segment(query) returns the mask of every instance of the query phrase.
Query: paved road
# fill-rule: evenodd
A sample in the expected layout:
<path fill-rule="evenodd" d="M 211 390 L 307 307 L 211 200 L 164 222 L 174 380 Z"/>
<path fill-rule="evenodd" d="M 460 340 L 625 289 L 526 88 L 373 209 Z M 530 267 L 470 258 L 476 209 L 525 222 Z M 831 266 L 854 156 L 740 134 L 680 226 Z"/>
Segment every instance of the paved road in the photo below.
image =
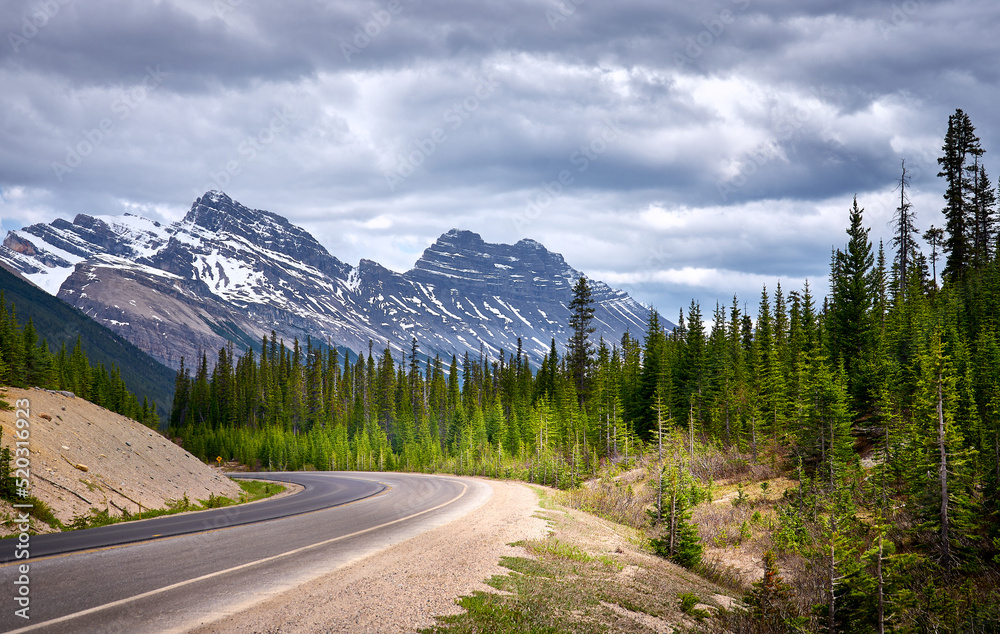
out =
<path fill-rule="evenodd" d="M 0 631 L 79 632 L 153 632 L 180 631 L 245 608 L 270 595 L 287 590 L 476 509 L 491 495 L 488 484 L 448 477 L 379 473 L 314 473 L 273 474 L 303 485 L 307 490 L 274 503 L 302 499 L 313 506 L 318 496 L 339 507 L 293 511 L 296 505 L 280 505 L 298 514 L 246 524 L 237 523 L 263 503 L 209 512 L 213 519 L 198 532 L 41 558 L 36 554 L 33 537 L 29 572 L 30 622 L 15 615 L 15 580 L 19 577 L 18 562 L 0 565 Z M 358 495 L 360 499 L 344 503 L 344 495 Z"/>
<path fill-rule="evenodd" d="M 174 515 L 83 530 L 41 535 L 32 538 L 30 552 L 33 559 L 80 550 L 99 548 L 191 533 L 222 527 L 271 520 L 346 504 L 385 491 L 385 486 L 377 482 L 352 478 L 336 478 L 314 473 L 261 473 L 257 474 L 231 474 L 237 477 L 255 478 L 297 483 L 305 488 L 299 494 L 237 507 L 215 509 L 202 512 Z M 0 563 L 15 562 L 16 539 L 0 539 Z"/>

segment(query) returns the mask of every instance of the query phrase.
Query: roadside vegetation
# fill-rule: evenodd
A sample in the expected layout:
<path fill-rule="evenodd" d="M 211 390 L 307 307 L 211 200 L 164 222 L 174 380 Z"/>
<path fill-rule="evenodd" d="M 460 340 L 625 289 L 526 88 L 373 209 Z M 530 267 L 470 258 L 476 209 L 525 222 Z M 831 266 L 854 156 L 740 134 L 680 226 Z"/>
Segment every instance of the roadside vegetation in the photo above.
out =
<path fill-rule="evenodd" d="M 524 556 L 506 557 L 500 561 L 511 573 L 493 577 L 487 583 L 499 592 L 493 593 L 478 592 L 458 600 L 465 613 L 440 618 L 438 625 L 423 631 L 436 633 L 467 632 L 665 632 L 677 626 L 693 627 L 705 621 L 711 613 L 731 604 L 730 590 L 653 555 L 643 532 L 589 515 L 563 505 L 558 492 L 536 488 L 540 496 L 541 514 L 549 523 L 549 533 L 545 538 L 515 543 L 524 549 Z"/>
<path fill-rule="evenodd" d="M 107 509 L 92 508 L 88 514 L 75 516 L 69 523 L 64 523 L 55 516 L 44 502 L 32 496 L 19 497 L 15 484 L 15 479 L 10 475 L 8 449 L 3 447 L 0 451 L 0 500 L 21 504 L 31 504 L 32 508 L 27 512 L 33 519 L 32 532 L 38 532 L 46 527 L 58 531 L 79 530 L 194 511 L 211 509 L 252 502 L 270 497 L 285 490 L 285 486 L 279 483 L 253 480 L 233 479 L 243 490 L 238 498 L 211 495 L 205 500 L 190 500 L 186 495 L 179 500 L 168 500 L 166 508 L 154 509 L 145 509 L 140 512 L 131 513 L 127 510 L 117 513 L 112 513 Z M 3 525 L 11 529 L 15 518 L 8 513 L 2 520 Z"/>

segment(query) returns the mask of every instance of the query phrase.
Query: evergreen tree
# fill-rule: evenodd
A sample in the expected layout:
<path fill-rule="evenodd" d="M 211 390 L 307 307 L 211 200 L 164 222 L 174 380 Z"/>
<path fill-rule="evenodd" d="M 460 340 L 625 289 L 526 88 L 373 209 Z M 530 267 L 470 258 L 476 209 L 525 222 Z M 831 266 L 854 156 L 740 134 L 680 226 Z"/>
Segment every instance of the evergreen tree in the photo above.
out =
<path fill-rule="evenodd" d="M 850 238 L 845 252 L 837 249 L 831 279 L 831 306 L 828 317 L 829 344 L 832 362 L 843 367 L 848 378 L 849 391 L 856 411 L 867 411 L 873 402 L 870 381 L 870 355 L 873 350 L 874 338 L 872 318 L 875 299 L 875 286 L 874 257 L 868 231 L 863 225 L 863 209 L 859 208 L 855 197 L 849 216 L 850 224 L 847 232 Z"/>
<path fill-rule="evenodd" d="M 925 241 L 931 246 L 932 279 L 934 288 L 937 288 L 937 279 L 936 264 L 939 258 L 939 249 L 944 245 L 944 230 L 936 227 L 932 225 L 922 236 Z"/>
<path fill-rule="evenodd" d="M 591 368 L 593 361 L 593 345 L 588 338 L 596 329 L 592 324 L 595 309 L 593 303 L 591 290 L 586 278 L 581 274 L 573 288 L 573 298 L 568 306 L 571 313 L 569 324 L 571 333 L 567 348 L 567 361 L 580 403 L 585 402 L 590 394 Z"/>
<path fill-rule="evenodd" d="M 646 438 L 655 437 L 656 423 L 655 410 L 656 398 L 664 373 L 664 359 L 666 352 L 666 340 L 657 312 L 652 310 L 648 322 L 638 379 L 638 388 L 635 400 L 636 411 L 631 412 L 637 433 Z M 683 327 L 682 319 L 679 327 Z"/>
<path fill-rule="evenodd" d="M 997 233 L 997 203 L 996 192 L 991 183 L 983 164 L 973 165 L 976 169 L 973 181 L 972 210 L 973 209 L 971 230 L 972 236 L 972 265 L 978 269 L 983 269 L 994 256 L 995 240 Z"/>
<path fill-rule="evenodd" d="M 905 164 L 905 160 L 901 160 L 901 174 L 898 187 L 900 195 L 900 201 L 893 218 L 893 235 L 892 244 L 896 249 L 895 263 L 898 271 L 897 285 L 894 291 L 900 298 L 905 298 L 906 288 L 908 282 L 911 264 L 918 252 L 914 236 L 919 233 L 915 225 L 915 215 L 912 209 L 912 205 L 906 192 L 909 185 L 909 177 Z"/>
<path fill-rule="evenodd" d="M 942 274 L 943 279 L 960 280 L 972 263 L 973 245 L 972 225 L 975 204 L 972 198 L 975 191 L 974 176 L 976 162 L 983 153 L 979 139 L 975 134 L 975 129 L 968 115 L 959 108 L 949 118 L 947 131 L 942 149 L 943 155 L 937 160 L 942 169 L 937 175 L 946 179 L 947 186 L 944 196 L 946 205 L 943 211 L 946 219 L 945 229 L 947 236 L 943 244 L 944 251 L 947 255 L 946 264 Z"/>

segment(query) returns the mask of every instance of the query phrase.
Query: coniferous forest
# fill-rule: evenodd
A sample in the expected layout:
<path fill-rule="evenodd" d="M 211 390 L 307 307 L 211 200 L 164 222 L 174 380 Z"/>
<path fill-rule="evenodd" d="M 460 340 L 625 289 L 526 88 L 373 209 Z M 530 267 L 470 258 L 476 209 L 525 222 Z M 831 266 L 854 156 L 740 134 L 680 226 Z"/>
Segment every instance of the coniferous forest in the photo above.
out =
<path fill-rule="evenodd" d="M 63 342 L 58 352 L 53 352 L 46 340 L 40 340 L 31 318 L 22 326 L 18 318 L 16 304 L 7 302 L 4 292 L 0 289 L 0 384 L 21 388 L 34 387 L 67 391 L 107 409 L 133 419 L 155 429 L 161 424 L 156 405 L 144 396 L 141 403 L 135 394 L 129 390 L 118 368 L 112 364 L 110 371 L 102 364 L 91 366 L 79 336 L 71 352 Z"/>
<path fill-rule="evenodd" d="M 375 341 L 353 362 L 331 348 L 264 337 L 260 353 L 223 348 L 212 362 L 205 356 L 178 372 L 169 433 L 202 459 L 225 458 L 263 469 L 402 470 L 499 476 L 572 489 L 611 463 L 628 465 L 641 455 L 661 455 L 664 442 L 680 448 L 659 469 L 660 496 L 651 516 L 659 522 L 670 499 L 670 540 L 653 545 L 682 564 L 698 566 L 687 508 L 702 498 L 722 471 L 764 465 L 793 479 L 772 526 L 774 550 L 765 556 L 765 576 L 745 598 L 754 621 L 728 624 L 730 631 L 780 631 L 817 628 L 827 631 L 995 631 L 1000 625 L 1000 295 L 1000 250 L 995 189 L 983 165 L 984 151 L 968 116 L 960 110 L 950 117 L 939 164 L 945 190 L 942 228 L 916 229 L 939 211 L 912 208 L 905 162 L 900 172 L 891 244 L 872 244 L 861 200 L 845 201 L 846 234 L 831 256 L 829 295 L 816 298 L 809 289 L 763 289 L 756 314 L 747 314 L 736 297 L 706 313 L 693 301 L 668 333 L 654 311 L 644 333 L 627 334 L 619 341 L 593 341 L 591 294 L 585 277 L 575 285 L 569 341 L 555 342 L 538 368 L 518 349 L 487 355 L 426 359 L 415 341 L 400 358 Z M 821 582 L 814 589 L 784 583 L 777 571 L 776 557 L 805 561 Z"/>

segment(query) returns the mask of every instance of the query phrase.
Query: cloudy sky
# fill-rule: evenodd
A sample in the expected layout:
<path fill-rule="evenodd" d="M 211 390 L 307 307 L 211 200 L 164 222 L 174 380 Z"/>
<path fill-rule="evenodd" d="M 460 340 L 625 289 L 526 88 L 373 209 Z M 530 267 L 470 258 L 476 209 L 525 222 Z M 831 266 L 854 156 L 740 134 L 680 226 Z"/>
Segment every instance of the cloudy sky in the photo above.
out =
<path fill-rule="evenodd" d="M 363 0 L 280 2 L 269 0 L 5 0 L 0 12 L 0 219 L 4 230 L 73 215 L 135 213 L 166 221 L 179 219 L 203 191 L 220 188 L 246 205 L 279 213 L 312 232 L 332 253 L 350 264 L 367 257 L 402 272 L 442 233 L 453 227 L 475 230 L 491 243 L 535 238 L 591 276 L 622 288 L 672 318 L 695 297 L 707 311 L 735 294 L 754 306 L 762 285 L 800 288 L 804 280 L 824 294 L 831 246 L 844 245 L 848 206 L 857 193 L 874 238 L 887 237 L 901 159 L 912 171 L 912 196 L 920 227 L 943 224 L 937 164 L 948 116 L 958 107 L 969 113 L 982 139 L 990 175 L 1000 174 L 1000 89 L 1000 4 L 992 0 L 685 0 Z"/>

